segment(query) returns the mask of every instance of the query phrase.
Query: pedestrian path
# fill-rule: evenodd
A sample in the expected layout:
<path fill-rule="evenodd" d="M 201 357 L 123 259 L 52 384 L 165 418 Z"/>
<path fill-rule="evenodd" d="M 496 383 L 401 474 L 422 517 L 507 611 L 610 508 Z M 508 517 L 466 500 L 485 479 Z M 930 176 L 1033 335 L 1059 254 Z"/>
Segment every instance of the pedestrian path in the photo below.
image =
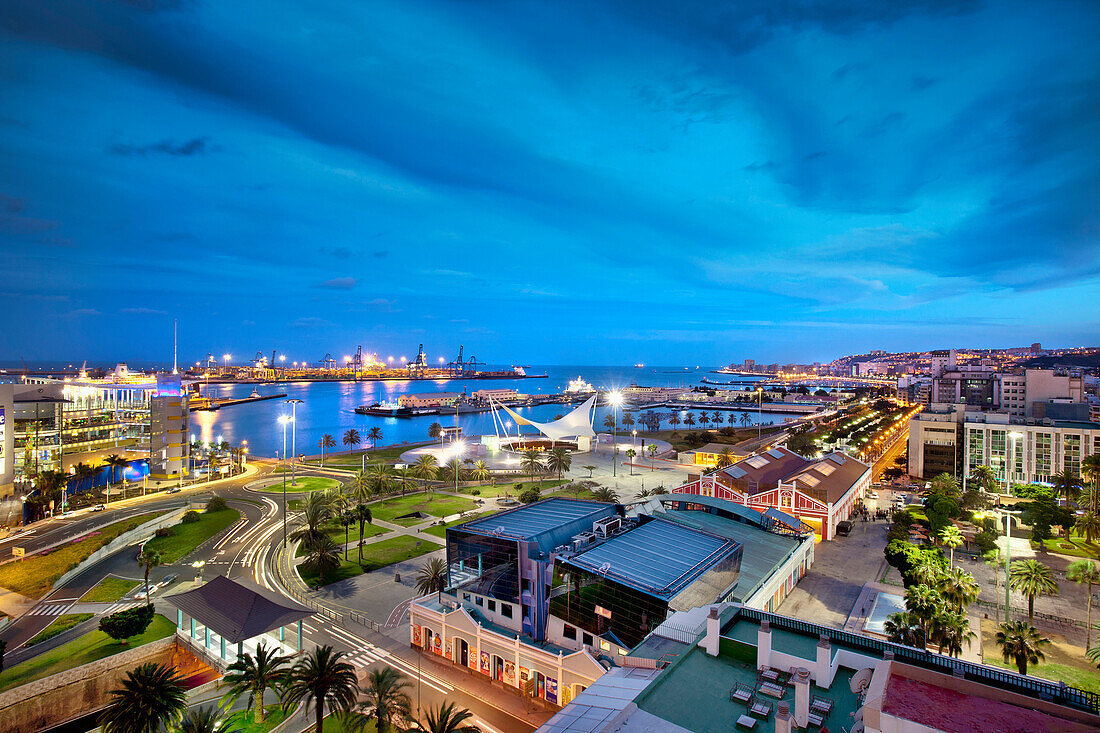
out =
<path fill-rule="evenodd" d="M 143 605 L 146 601 L 120 601 L 109 606 L 105 609 L 98 612 L 104 615 L 108 615 L 119 612 L 128 610 Z"/>
<path fill-rule="evenodd" d="M 27 615 L 38 616 L 59 616 L 65 614 L 74 604 L 71 600 L 58 603 L 45 603 L 38 606 L 29 611 Z"/>

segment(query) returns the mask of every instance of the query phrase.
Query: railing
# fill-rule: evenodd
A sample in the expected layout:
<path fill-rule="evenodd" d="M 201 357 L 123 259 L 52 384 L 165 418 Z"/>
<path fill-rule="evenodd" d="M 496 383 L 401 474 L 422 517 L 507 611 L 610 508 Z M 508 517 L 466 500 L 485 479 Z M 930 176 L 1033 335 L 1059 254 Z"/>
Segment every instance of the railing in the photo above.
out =
<path fill-rule="evenodd" d="M 1040 612 L 1036 612 L 1032 615 L 1037 619 L 1050 622 L 1064 627 L 1083 628 L 1087 628 L 1087 623 L 1081 620 Z M 1004 612 L 1004 604 L 980 600 L 976 600 L 975 604 L 982 607 L 993 609 L 999 612 Z M 1014 609 L 1013 616 L 1022 619 L 1026 618 L 1028 613 L 1023 609 Z"/>
<path fill-rule="evenodd" d="M 1100 695 L 1073 687 L 961 660 L 903 645 L 871 638 L 834 628 L 753 609 L 742 607 L 738 614 L 757 621 L 767 621 L 772 626 L 818 637 L 824 635 L 837 642 L 863 648 L 870 648 L 882 653 L 891 652 L 896 660 L 945 674 L 961 674 L 966 679 L 1036 696 L 1042 699 L 1095 714 L 1100 713 Z"/>
<path fill-rule="evenodd" d="M 379 633 L 383 632 L 383 626 L 369 617 L 349 609 L 342 613 L 334 610 L 318 602 L 300 587 L 301 580 L 289 565 L 291 552 L 295 545 L 291 544 L 286 550 L 282 550 L 274 565 L 276 577 L 280 585 L 288 595 L 298 602 L 314 611 L 325 618 L 347 628 L 348 620 Z M 284 561 L 289 572 L 290 579 L 284 571 Z"/>

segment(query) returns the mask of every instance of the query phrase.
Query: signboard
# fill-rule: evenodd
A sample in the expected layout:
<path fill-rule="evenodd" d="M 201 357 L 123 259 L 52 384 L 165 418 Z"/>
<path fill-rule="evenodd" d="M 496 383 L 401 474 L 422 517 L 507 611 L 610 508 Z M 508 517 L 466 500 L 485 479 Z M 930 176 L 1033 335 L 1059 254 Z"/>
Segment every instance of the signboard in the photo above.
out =
<path fill-rule="evenodd" d="M 20 558 L 25 557 L 25 548 L 21 547 L 12 547 L 12 553 L 13 557 Z"/>
<path fill-rule="evenodd" d="M 557 682 L 556 678 L 546 677 L 545 686 L 545 694 L 544 696 L 547 701 L 553 704 L 557 704 L 558 700 Z"/>
<path fill-rule="evenodd" d="M 595 609 L 596 614 L 610 620 L 612 616 L 611 611 L 596 604 Z"/>
<path fill-rule="evenodd" d="M 486 675 L 490 675 L 490 656 L 488 652 L 482 650 L 481 654 L 480 667 L 480 672 Z"/>
<path fill-rule="evenodd" d="M 516 667 L 513 661 L 505 661 L 503 669 L 503 679 L 504 683 L 510 686 L 516 686 Z"/>
<path fill-rule="evenodd" d="M 413 624 L 412 631 L 413 641 L 413 645 L 418 647 L 422 646 L 422 627 L 418 624 Z"/>

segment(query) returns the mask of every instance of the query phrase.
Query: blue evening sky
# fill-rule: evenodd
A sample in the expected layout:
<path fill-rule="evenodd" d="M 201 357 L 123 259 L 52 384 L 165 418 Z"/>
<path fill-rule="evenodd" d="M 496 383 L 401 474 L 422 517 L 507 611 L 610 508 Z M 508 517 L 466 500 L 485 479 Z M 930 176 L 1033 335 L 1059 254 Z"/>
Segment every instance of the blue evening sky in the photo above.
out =
<path fill-rule="evenodd" d="M 0 359 L 170 359 L 172 318 L 179 318 L 183 356 L 278 350 L 301 360 L 364 349 L 411 357 L 420 341 L 432 357 L 465 348 L 490 362 L 719 364 L 734 360 L 813 361 L 874 349 L 1096 343 L 1100 330 L 1100 2 L 698 0 L 591 2 L 440 1 L 0 0 L 0 297 Z"/>

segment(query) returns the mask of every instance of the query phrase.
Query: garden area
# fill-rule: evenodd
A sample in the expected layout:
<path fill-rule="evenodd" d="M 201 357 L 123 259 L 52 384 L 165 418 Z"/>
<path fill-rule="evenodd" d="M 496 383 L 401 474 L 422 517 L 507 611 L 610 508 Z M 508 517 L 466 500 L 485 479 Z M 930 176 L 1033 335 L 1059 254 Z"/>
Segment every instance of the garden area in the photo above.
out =
<path fill-rule="evenodd" d="M 368 572 L 440 549 L 442 546 L 432 540 L 403 535 L 363 546 L 363 566 L 358 563 L 357 548 L 353 554 L 349 549 L 350 560 L 343 560 L 341 555 L 339 567 L 325 571 L 323 581 L 318 571 L 303 564 L 298 568 L 303 581 L 312 586 L 333 583 Z"/>
<path fill-rule="evenodd" d="M 144 544 L 144 551 L 155 551 L 160 554 L 161 564 L 173 564 L 189 554 L 204 542 L 239 520 L 241 514 L 236 510 L 225 506 L 224 500 L 219 504 L 212 505 L 220 507 L 212 511 L 208 509 L 201 513 L 194 511 L 188 512 L 180 523 L 170 527 L 171 533 L 158 531 L 157 535 Z"/>
<path fill-rule="evenodd" d="M 507 481 L 502 481 L 495 484 L 484 484 L 468 486 L 460 486 L 459 493 L 485 498 L 497 498 L 507 496 L 516 497 L 526 489 L 534 487 L 538 489 L 540 482 L 536 481 L 521 481 L 517 482 Z M 565 484 L 568 480 L 555 478 L 542 481 L 541 486 L 543 491 Z"/>
<path fill-rule="evenodd" d="M 299 476 L 296 481 L 297 485 L 292 485 L 289 473 L 286 479 L 286 493 L 307 493 L 316 491 L 335 490 L 339 488 L 340 484 L 337 480 L 325 477 L 305 476 Z M 283 493 L 284 484 L 279 482 L 259 489 L 262 493 Z"/>
<path fill-rule="evenodd" d="M 168 512 L 152 512 L 116 522 L 64 544 L 20 560 L 13 561 L 0 566 L 0 586 L 29 598 L 37 598 L 45 594 L 61 576 L 120 535 L 156 518 Z"/>
<path fill-rule="evenodd" d="M 1083 648 L 1068 644 L 1061 635 L 1051 635 L 1050 643 L 1042 646 L 1044 660 L 1037 664 L 1028 664 L 1028 674 L 1055 682 L 1063 681 L 1068 685 L 1091 692 L 1100 694 L 1100 677 L 1095 666 L 1085 657 Z M 981 640 L 983 660 L 985 664 L 1017 671 L 1014 661 L 1005 662 L 1000 649 L 996 642 L 997 625 L 991 620 L 986 619 L 981 622 Z"/>
<path fill-rule="evenodd" d="M 111 576 L 107 576 L 89 590 L 80 598 L 80 602 L 93 602 L 112 603 L 118 600 L 142 583 L 140 581 L 120 578 Z"/>
<path fill-rule="evenodd" d="M 0 675 L 0 692 L 137 647 L 150 642 L 170 636 L 175 632 L 175 625 L 165 617 L 156 614 L 146 631 L 124 642 L 114 641 L 100 630 L 94 630 L 45 653 L 6 669 Z"/>

